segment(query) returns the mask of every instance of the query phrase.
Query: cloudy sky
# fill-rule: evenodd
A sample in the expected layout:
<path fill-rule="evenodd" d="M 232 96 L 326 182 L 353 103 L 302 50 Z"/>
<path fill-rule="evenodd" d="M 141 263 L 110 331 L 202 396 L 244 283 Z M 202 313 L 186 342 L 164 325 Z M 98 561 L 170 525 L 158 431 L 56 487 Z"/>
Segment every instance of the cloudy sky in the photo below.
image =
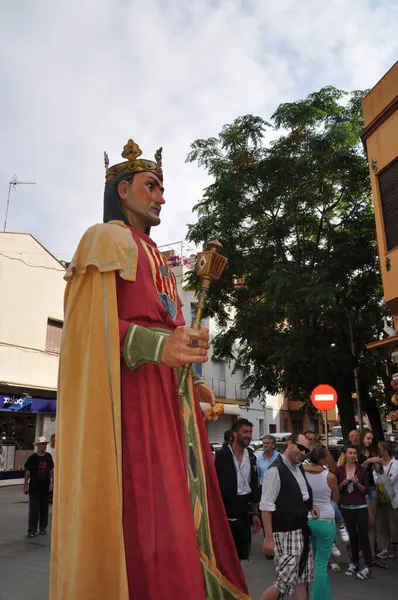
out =
<path fill-rule="evenodd" d="M 328 84 L 349 90 L 372 87 L 398 58 L 398 0 L 144 0 L 69 0 L 63 3 L 52 0 L 1 0 L 0 5 L 0 133 L 0 214 L 2 227 L 10 178 L 16 173 L 21 181 L 35 181 L 37 186 L 20 186 L 12 196 L 7 230 L 30 232 L 60 258 L 70 259 L 82 232 L 93 223 L 101 221 L 104 177 L 103 152 L 106 148 L 112 164 L 119 161 L 121 149 L 130 136 L 141 145 L 145 157 L 150 158 L 159 146 L 163 146 L 167 203 L 160 228 L 152 230 L 155 242 L 163 244 L 186 238 L 186 224 L 196 219 L 191 210 L 209 180 L 197 166 L 184 164 L 190 145 L 196 138 L 216 135 L 224 124 L 241 115 L 251 113 L 269 118 L 279 103 L 296 100 Z"/>

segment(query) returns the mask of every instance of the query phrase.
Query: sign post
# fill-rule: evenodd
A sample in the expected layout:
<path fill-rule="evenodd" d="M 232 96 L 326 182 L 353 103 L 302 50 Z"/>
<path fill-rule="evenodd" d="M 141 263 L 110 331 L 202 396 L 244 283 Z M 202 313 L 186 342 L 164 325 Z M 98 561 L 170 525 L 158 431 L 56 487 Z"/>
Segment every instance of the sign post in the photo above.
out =
<path fill-rule="evenodd" d="M 326 445 L 328 448 L 328 422 L 327 411 L 328 411 L 335 407 L 338 398 L 337 393 L 334 388 L 326 384 L 321 384 L 314 389 L 311 395 L 312 403 L 314 407 L 323 412 L 324 421 L 325 423 Z"/>

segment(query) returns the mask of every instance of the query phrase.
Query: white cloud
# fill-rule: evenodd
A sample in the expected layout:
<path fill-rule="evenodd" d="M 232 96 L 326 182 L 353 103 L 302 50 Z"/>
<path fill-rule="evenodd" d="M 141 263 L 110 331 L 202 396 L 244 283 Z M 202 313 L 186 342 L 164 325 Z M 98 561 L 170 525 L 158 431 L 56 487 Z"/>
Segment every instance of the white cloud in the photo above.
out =
<path fill-rule="evenodd" d="M 161 226 L 152 232 L 159 244 L 185 238 L 186 224 L 195 218 L 190 211 L 208 180 L 202 171 L 184 162 L 191 142 L 198 138 L 217 134 L 223 124 L 242 114 L 255 113 L 268 119 L 280 102 L 296 100 L 327 84 L 352 90 L 373 86 L 396 59 L 398 46 L 396 31 L 398 12 L 397 2 L 385 0 L 377 6 L 366 0 L 320 2 L 316 0 L 190 0 L 133 2 L 126 0 L 74 0 L 61 4 L 45 0 L 38 2 L 4 0 L 0 6 L 1 95 L 0 104 L 0 126 L 2 133 L 0 185 L 5 203 L 10 177 L 16 172 L 21 179 L 36 180 L 37 186 L 21 186 L 12 197 L 8 229 L 31 232 L 54 253 L 69 258 L 85 228 L 102 219 L 103 150 L 107 149 L 111 162 L 118 162 L 121 150 L 130 135 L 136 139 L 148 158 L 163 144 L 167 203 Z"/>

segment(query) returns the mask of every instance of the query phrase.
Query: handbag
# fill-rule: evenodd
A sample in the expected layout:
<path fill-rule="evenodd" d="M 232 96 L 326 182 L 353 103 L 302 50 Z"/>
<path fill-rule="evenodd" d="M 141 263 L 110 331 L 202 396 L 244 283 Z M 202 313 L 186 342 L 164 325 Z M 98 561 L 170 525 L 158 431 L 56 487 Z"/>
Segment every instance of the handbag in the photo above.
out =
<path fill-rule="evenodd" d="M 388 470 L 385 475 L 378 476 L 379 481 L 376 484 L 376 488 L 378 496 L 379 501 L 385 503 L 391 502 L 391 500 L 395 497 L 395 493 L 393 489 L 392 485 L 388 477 L 392 466 L 392 462 L 391 462 Z M 380 481 L 380 477 L 383 477 L 383 481 Z"/>

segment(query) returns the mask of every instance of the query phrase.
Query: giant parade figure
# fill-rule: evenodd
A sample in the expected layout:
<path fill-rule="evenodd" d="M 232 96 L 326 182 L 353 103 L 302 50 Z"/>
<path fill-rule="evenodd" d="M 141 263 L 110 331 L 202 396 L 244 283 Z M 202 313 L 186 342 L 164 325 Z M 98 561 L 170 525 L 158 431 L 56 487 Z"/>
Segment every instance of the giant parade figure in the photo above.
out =
<path fill-rule="evenodd" d="M 155 161 L 140 159 L 141 149 L 130 139 L 122 152 L 123 162 L 110 167 L 106 156 L 106 180 L 104 198 L 104 223 L 95 225 L 85 233 L 66 272 L 65 315 L 60 363 L 57 408 L 57 440 L 51 559 L 50 600 L 249 600 L 246 585 L 225 514 L 200 404 L 214 404 L 214 394 L 192 371 L 188 374 L 183 395 L 177 395 L 178 368 L 187 363 L 199 363 L 207 361 L 208 331 L 185 326 L 174 277 L 167 262 L 149 236 L 150 228 L 160 223 L 160 213 L 164 205 L 161 149 L 155 155 Z"/>

